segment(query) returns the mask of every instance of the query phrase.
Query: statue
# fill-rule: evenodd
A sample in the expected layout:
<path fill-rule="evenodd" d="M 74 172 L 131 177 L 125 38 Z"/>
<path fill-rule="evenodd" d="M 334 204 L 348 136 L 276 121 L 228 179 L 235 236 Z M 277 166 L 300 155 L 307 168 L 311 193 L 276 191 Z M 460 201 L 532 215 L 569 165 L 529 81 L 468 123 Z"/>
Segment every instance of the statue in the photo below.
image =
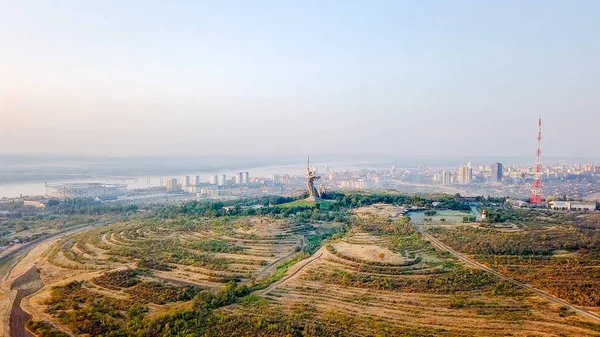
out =
<path fill-rule="evenodd" d="M 316 173 L 311 170 L 310 165 L 310 158 L 308 158 L 307 173 L 307 187 L 309 196 L 308 199 L 316 200 L 317 199 L 321 197 L 321 192 L 315 187 L 314 182 L 315 180 L 319 180 L 321 176 L 317 176 Z"/>

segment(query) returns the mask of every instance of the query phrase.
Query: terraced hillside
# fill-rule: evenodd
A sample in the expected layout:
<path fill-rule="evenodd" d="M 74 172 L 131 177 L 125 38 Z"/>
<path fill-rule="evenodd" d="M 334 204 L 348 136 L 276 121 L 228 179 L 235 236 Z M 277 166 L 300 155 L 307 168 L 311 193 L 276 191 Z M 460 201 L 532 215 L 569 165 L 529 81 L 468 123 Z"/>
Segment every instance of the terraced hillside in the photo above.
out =
<path fill-rule="evenodd" d="M 64 333 L 84 336 L 446 336 L 600 336 L 600 325 L 560 305 L 483 270 L 470 268 L 449 253 L 433 247 L 394 206 L 376 206 L 386 212 L 378 213 L 370 210 L 348 217 L 315 208 L 298 211 L 287 217 L 265 216 L 231 216 L 209 217 L 179 216 L 131 221 L 93 230 L 61 240 L 48 252 L 40 265 L 42 280 L 46 285 L 42 291 L 24 300 L 24 309 L 34 316 L 28 328 L 41 336 Z"/>
<path fill-rule="evenodd" d="M 286 280 L 272 287 L 262 294 L 271 306 L 281 307 L 292 312 L 303 306 L 309 306 L 311 314 L 306 324 L 318 323 L 327 327 L 329 333 L 347 336 L 506 336 L 510 330 L 511 336 L 551 336 L 600 335 L 600 325 L 594 324 L 540 298 L 529 292 L 485 272 L 463 266 L 448 255 L 435 250 L 407 225 L 396 222 L 389 222 L 373 218 L 355 227 L 346 239 L 325 246 L 313 261 L 302 267 L 301 271 Z"/>
<path fill-rule="evenodd" d="M 313 229 L 304 224 L 291 224 L 269 218 L 241 218 L 152 220 L 124 223 L 70 237 L 57 244 L 50 252 L 48 260 L 53 266 L 74 270 L 109 270 L 117 268 L 139 268 L 150 271 L 154 276 L 174 281 L 185 282 L 208 288 L 217 288 L 229 281 L 248 282 L 256 277 L 260 272 L 272 263 L 289 257 L 302 250 L 305 244 L 303 234 Z"/>
<path fill-rule="evenodd" d="M 286 267 L 308 256 L 307 252 L 325 235 L 329 235 L 341 229 L 341 224 L 282 220 L 269 217 L 231 217 L 209 218 L 178 217 L 173 219 L 152 219 L 131 221 L 92 230 L 60 240 L 47 253 L 41 267 L 45 288 L 24 304 L 34 316 L 32 328 L 44 330 L 48 321 L 58 330 L 83 334 L 102 335 L 124 327 L 126 317 L 132 319 L 128 308 L 137 308 L 141 315 L 155 315 L 171 308 L 184 307 L 201 292 L 213 292 L 225 291 L 233 284 L 245 285 L 243 289 L 264 287 L 282 276 Z M 92 320 L 83 322 L 78 319 L 90 312 L 101 313 Z"/>

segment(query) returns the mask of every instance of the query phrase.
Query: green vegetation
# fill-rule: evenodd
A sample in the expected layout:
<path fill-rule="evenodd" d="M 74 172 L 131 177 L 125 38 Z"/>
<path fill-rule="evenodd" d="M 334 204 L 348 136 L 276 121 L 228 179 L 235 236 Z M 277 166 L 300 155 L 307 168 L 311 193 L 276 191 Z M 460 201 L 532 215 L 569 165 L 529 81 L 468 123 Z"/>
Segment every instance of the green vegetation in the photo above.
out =
<path fill-rule="evenodd" d="M 115 290 L 119 290 L 122 288 L 128 288 L 136 285 L 140 282 L 139 277 L 139 272 L 135 270 L 128 269 L 124 270 L 109 272 L 102 275 L 93 279 L 92 278 L 92 282 L 102 287 Z"/>
<path fill-rule="evenodd" d="M 278 266 L 275 273 L 265 280 L 253 286 L 252 289 L 255 290 L 263 289 L 275 282 L 281 280 L 290 267 L 310 256 L 308 253 L 303 252 L 299 254 L 291 260 L 284 263 Z"/>
<path fill-rule="evenodd" d="M 31 320 L 26 323 L 26 328 L 34 333 L 38 337 L 69 337 L 69 335 L 63 332 L 57 330 L 49 324 L 45 322 L 33 321 Z"/>
<path fill-rule="evenodd" d="M 287 209 L 293 208 L 294 209 L 311 209 L 317 207 L 317 202 L 313 201 L 299 200 L 291 202 L 277 205 L 276 207 Z"/>
<path fill-rule="evenodd" d="M 600 246 L 600 238 L 586 238 L 572 228 L 562 227 L 543 229 L 534 229 L 518 232 L 503 232 L 493 229 L 466 227 L 461 227 L 455 228 L 433 228 L 429 230 L 432 235 L 456 249 L 469 254 L 492 255 L 550 255 L 557 250 L 576 251 L 580 249 L 592 249 Z"/>
<path fill-rule="evenodd" d="M 188 301 L 194 298 L 194 296 L 201 290 L 197 287 L 187 286 L 174 286 L 165 282 L 147 281 L 138 284 L 124 291 L 132 296 L 132 298 L 139 302 L 150 302 L 156 304 L 163 304 L 181 301 Z"/>
<path fill-rule="evenodd" d="M 486 272 L 465 267 L 447 253 L 438 251 L 415 230 L 407 218 L 355 217 L 352 208 L 381 203 L 429 208 L 425 215 L 453 222 L 454 218 L 472 221 L 469 200 L 456 195 L 405 196 L 396 193 L 374 194 L 329 193 L 332 203 L 312 203 L 298 199 L 271 197 L 225 202 L 188 202 L 180 205 L 152 206 L 148 216 L 127 214 L 121 223 L 99 228 L 61 240 L 48 255 L 50 262 L 72 268 L 107 270 L 104 274 L 85 282 L 78 281 L 54 288 L 44 304 L 47 312 L 63 327 L 78 335 L 117 337 L 266 336 L 338 336 L 359 335 L 386 336 L 455 336 L 464 334 L 464 330 L 452 330 L 457 325 L 419 326 L 415 321 L 390 318 L 394 310 L 414 311 L 413 318 L 424 314 L 418 307 L 431 305 L 427 312 L 452 309 L 457 311 L 439 319 L 476 320 L 478 325 L 535 321 L 540 325 L 548 323 L 560 327 L 559 317 L 570 319 L 571 311 L 558 309 L 548 318 L 537 316 L 537 310 L 530 310 L 529 292 Z M 587 222 L 565 216 L 541 212 L 491 208 L 492 204 L 504 201 L 478 197 L 477 201 L 490 209 L 494 222 L 510 222 L 516 224 L 514 231 L 459 226 L 454 228 L 432 228 L 430 233 L 456 249 L 470 254 L 503 273 L 539 287 L 579 305 L 600 305 L 599 242 L 597 220 Z M 408 259 L 404 262 L 388 263 L 373 257 L 382 250 L 366 250 L 365 259 L 343 253 L 336 240 L 385 248 Z M 325 244 L 329 252 L 294 277 L 264 292 L 253 293 L 281 280 L 292 267 L 310 256 Z M 39 336 L 65 336 L 47 323 L 31 321 L 27 325 Z M 376 301 L 386 316 L 379 316 L 363 308 Z M 255 276 L 266 266 L 275 272 L 256 282 Z M 558 250 L 565 251 L 568 257 L 555 257 Z M 583 326 L 586 322 L 577 322 L 581 328 L 593 330 L 594 326 Z M 139 269 L 128 269 L 136 263 Z M 441 203 L 434 210 L 433 202 Z"/>
<path fill-rule="evenodd" d="M 456 266 L 451 272 L 429 276 L 423 279 L 405 278 L 399 278 L 390 276 L 370 275 L 364 275 L 353 273 L 338 269 L 331 271 L 326 271 L 322 270 L 316 271 L 312 270 L 307 273 L 307 279 L 313 281 L 319 281 L 329 284 L 366 288 L 381 290 L 390 290 L 407 293 L 450 294 L 454 294 L 460 292 L 471 292 L 486 293 L 494 295 L 513 296 L 520 296 L 524 293 L 520 288 L 510 283 L 500 280 L 496 277 L 486 272 Z"/>
<path fill-rule="evenodd" d="M 228 253 L 238 253 L 244 251 L 244 247 L 241 247 L 231 243 L 217 240 L 210 240 L 208 241 L 201 241 L 188 244 L 188 248 L 205 251 L 211 252 Z"/>
<path fill-rule="evenodd" d="M 478 260 L 506 275 L 544 290 L 573 304 L 584 306 L 600 306 L 600 273 L 598 269 L 600 262 L 600 234 L 597 215 L 588 215 L 581 217 L 540 211 L 509 209 L 488 212 L 495 215 L 492 222 L 512 221 L 519 224 L 520 230 L 505 231 L 493 228 L 458 227 L 454 228 L 431 228 L 429 233 L 460 252 L 475 255 Z"/>

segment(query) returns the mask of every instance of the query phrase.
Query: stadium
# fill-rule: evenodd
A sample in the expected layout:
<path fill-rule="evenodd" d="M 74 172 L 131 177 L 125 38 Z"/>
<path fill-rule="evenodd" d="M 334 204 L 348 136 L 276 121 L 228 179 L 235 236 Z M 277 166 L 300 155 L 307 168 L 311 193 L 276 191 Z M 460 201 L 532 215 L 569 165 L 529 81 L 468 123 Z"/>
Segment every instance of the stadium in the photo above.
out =
<path fill-rule="evenodd" d="M 128 185 L 122 184 L 92 183 L 61 183 L 59 184 L 46 184 L 46 192 L 47 196 L 61 199 L 84 198 L 88 198 L 111 199 L 124 194 Z"/>

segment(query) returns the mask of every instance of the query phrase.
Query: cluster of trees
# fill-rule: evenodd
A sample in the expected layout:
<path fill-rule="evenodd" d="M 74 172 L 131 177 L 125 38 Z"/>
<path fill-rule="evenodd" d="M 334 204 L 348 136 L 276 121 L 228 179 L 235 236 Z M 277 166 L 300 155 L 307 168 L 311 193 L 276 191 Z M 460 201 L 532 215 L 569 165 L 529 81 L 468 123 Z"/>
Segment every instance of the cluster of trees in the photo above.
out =
<path fill-rule="evenodd" d="M 391 290 L 410 293 L 447 294 L 454 294 L 458 292 L 465 292 L 478 291 L 483 293 L 509 295 L 519 295 L 523 293 L 519 287 L 501 280 L 494 276 L 484 271 L 471 269 L 460 267 L 456 267 L 451 271 L 446 273 L 423 277 L 418 279 L 403 277 L 388 276 L 368 274 L 359 274 L 337 269 L 332 271 L 318 270 L 310 270 L 307 274 L 307 278 L 312 281 L 319 281 L 324 283 L 363 288 L 383 290 Z"/>
<path fill-rule="evenodd" d="M 73 332 L 77 334 L 88 334 L 92 336 L 107 336 L 110 332 L 119 331 L 122 327 L 122 323 L 126 316 L 127 310 L 132 306 L 132 302 L 128 300 L 117 299 L 92 292 L 84 287 L 84 282 L 78 281 L 74 281 L 64 286 L 54 287 L 49 298 L 44 302 L 48 306 L 47 311 L 55 317 Z"/>
<path fill-rule="evenodd" d="M 112 247 L 109 254 L 123 257 L 141 259 L 151 259 L 163 264 L 197 265 L 213 270 L 227 270 L 229 266 L 229 260 L 224 258 L 217 257 L 212 254 L 202 253 L 195 253 L 182 246 L 178 239 L 165 238 L 161 239 L 150 239 L 146 240 L 141 243 L 134 246 L 128 246 Z"/>
<path fill-rule="evenodd" d="M 160 305 L 173 302 L 184 301 L 188 301 L 192 299 L 200 292 L 200 288 L 193 286 L 175 286 L 165 282 L 151 281 L 144 281 L 124 291 L 131 295 L 133 299 L 139 302 L 146 303 L 148 302 Z"/>
<path fill-rule="evenodd" d="M 199 241 L 188 244 L 187 247 L 192 249 L 210 252 L 227 253 L 239 253 L 245 250 L 245 248 L 241 246 L 236 245 L 232 243 L 218 240 L 210 240 L 206 241 Z"/>
<path fill-rule="evenodd" d="M 147 258 L 144 258 L 139 261 L 137 265 L 138 269 L 143 270 L 154 270 L 165 271 L 169 271 L 173 269 L 173 267 L 165 263 L 161 263 L 161 262 L 156 260 Z"/>
<path fill-rule="evenodd" d="M 479 256 L 479 260 L 506 275 L 544 290 L 575 305 L 595 307 L 600 306 L 600 271 L 597 267 L 600 263 L 600 258 L 586 254 L 582 254 L 568 257 L 532 256 Z"/>
<path fill-rule="evenodd" d="M 136 285 L 140 282 L 139 277 L 140 273 L 136 270 L 130 269 L 121 270 L 104 273 L 103 275 L 97 277 L 92 279 L 92 282 L 102 287 L 115 290 L 119 290 L 123 288 L 128 288 Z"/>
<path fill-rule="evenodd" d="M 596 251 L 600 249 L 600 237 L 583 235 L 573 228 L 560 227 L 540 230 L 531 230 L 519 232 L 503 232 L 492 229 L 465 227 L 459 227 L 454 229 L 438 228 L 430 228 L 430 233 L 455 249 L 464 253 L 483 255 L 550 255 L 557 250 L 577 251 L 583 249 Z"/>
<path fill-rule="evenodd" d="M 26 328 L 34 333 L 38 337 L 68 337 L 71 336 L 61 331 L 56 330 L 53 326 L 45 322 L 30 320 L 26 322 Z"/>
<path fill-rule="evenodd" d="M 464 216 L 463 219 L 463 223 L 475 222 L 476 221 L 476 217 L 474 216 Z"/>

